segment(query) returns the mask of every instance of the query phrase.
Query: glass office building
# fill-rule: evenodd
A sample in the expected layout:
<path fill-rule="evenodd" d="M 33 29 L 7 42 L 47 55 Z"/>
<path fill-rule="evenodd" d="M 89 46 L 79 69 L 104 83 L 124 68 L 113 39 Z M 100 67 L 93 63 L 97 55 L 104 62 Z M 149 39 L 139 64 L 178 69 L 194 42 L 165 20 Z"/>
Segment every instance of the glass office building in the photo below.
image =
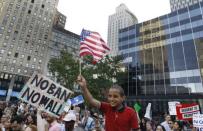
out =
<path fill-rule="evenodd" d="M 162 111 L 166 112 L 168 109 L 168 105 L 167 101 L 171 101 L 175 100 L 183 102 L 198 102 L 202 108 L 203 90 L 202 80 L 203 76 L 203 19 L 202 15 L 203 9 L 203 2 L 199 3 L 170 13 L 123 29 L 119 30 L 119 50 L 124 58 L 124 62 L 128 70 L 128 78 L 126 84 L 124 85 L 128 100 L 131 105 L 136 101 L 141 102 L 145 107 L 148 102 L 152 102 L 152 110 L 156 112 Z"/>

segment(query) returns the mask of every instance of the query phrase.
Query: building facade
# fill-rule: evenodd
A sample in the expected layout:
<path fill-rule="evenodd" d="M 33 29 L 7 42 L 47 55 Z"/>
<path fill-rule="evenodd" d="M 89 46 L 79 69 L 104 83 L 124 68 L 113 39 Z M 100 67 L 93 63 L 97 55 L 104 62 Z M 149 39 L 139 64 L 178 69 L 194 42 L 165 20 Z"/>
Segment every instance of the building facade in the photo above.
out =
<path fill-rule="evenodd" d="M 44 73 L 45 63 L 44 63 L 46 59 L 49 45 L 54 17 L 56 13 L 56 7 L 58 3 L 58 0 L 1 0 L 0 27 L 0 71 L 12 74 L 16 74 L 26 76 L 28 76 L 32 74 L 34 70 Z"/>
<path fill-rule="evenodd" d="M 74 33 L 57 26 L 54 26 L 52 30 L 52 35 L 49 48 L 47 62 L 52 58 L 58 58 L 60 55 L 61 51 L 66 51 L 72 54 L 75 59 L 79 58 L 79 56 L 80 36 Z M 51 75 L 48 70 L 48 66 L 46 66 L 47 68 L 46 70 L 47 74 L 45 75 L 49 76 Z"/>
<path fill-rule="evenodd" d="M 50 58 L 58 56 L 61 50 L 65 49 L 76 54 L 79 54 L 77 48 L 79 51 L 79 36 L 71 32 L 65 30 L 64 28 L 66 20 L 66 17 L 59 12 L 58 12 L 56 8 L 59 0 L 0 0 L 0 99 L 9 101 L 11 96 L 12 99 L 18 95 L 22 88 L 34 71 L 47 75 L 48 70 L 47 65 Z"/>
<path fill-rule="evenodd" d="M 66 20 L 66 16 L 61 13 L 58 11 L 57 12 L 54 19 L 54 26 L 57 26 L 59 28 L 65 28 Z"/>
<path fill-rule="evenodd" d="M 109 16 L 108 23 L 108 31 L 107 42 L 111 50 L 110 54 L 111 56 L 115 56 L 118 55 L 118 35 L 119 29 L 127 27 L 137 23 L 138 22 L 137 19 L 124 4 L 120 4 L 116 9 L 116 13 L 112 15 Z"/>
<path fill-rule="evenodd" d="M 153 19 L 119 30 L 119 49 L 124 58 L 124 63 L 128 69 L 128 78 L 126 84 L 124 85 L 126 94 L 127 94 L 129 102 L 139 101 L 146 102 L 152 102 L 153 111 L 167 111 L 168 109 L 167 101 L 171 101 L 175 100 L 183 102 L 197 102 L 201 105 L 203 102 L 203 87 L 202 83 L 203 73 L 203 20 L 202 16 L 203 8 L 203 2 L 201 2 L 196 4 Z"/>
<path fill-rule="evenodd" d="M 175 11 L 179 9 L 185 8 L 194 4 L 196 4 L 202 1 L 203 0 L 170 0 L 170 5 L 172 13 L 174 11 Z"/>

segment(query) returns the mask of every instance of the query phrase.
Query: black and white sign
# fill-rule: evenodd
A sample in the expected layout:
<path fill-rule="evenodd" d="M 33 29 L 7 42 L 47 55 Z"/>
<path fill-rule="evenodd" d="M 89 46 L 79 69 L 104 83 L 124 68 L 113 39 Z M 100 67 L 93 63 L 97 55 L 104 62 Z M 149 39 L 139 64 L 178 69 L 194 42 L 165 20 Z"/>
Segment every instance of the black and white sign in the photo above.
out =
<path fill-rule="evenodd" d="M 43 75 L 34 73 L 30 79 L 28 81 L 24 87 L 21 91 L 19 95 L 19 98 L 24 101 L 32 105 L 33 106 L 37 107 L 42 104 L 44 105 L 45 109 L 45 111 L 55 116 L 59 116 L 63 110 L 64 107 L 66 102 L 70 97 L 73 93 L 72 91 L 56 83 Z"/>

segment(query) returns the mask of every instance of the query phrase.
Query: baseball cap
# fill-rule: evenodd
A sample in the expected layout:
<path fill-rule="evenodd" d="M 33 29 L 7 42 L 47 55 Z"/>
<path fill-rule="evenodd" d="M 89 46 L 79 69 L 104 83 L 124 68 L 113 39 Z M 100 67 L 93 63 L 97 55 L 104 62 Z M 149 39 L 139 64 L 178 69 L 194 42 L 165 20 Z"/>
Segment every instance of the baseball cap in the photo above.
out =
<path fill-rule="evenodd" d="M 70 120 L 76 121 L 76 115 L 73 113 L 69 113 L 67 114 L 66 114 L 63 120 L 66 121 L 72 121 Z"/>

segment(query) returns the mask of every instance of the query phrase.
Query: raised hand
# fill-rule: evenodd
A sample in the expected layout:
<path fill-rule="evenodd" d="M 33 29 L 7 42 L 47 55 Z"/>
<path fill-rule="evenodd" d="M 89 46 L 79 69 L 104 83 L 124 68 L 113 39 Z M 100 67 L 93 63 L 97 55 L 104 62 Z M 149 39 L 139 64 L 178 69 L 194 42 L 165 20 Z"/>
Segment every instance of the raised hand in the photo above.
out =
<path fill-rule="evenodd" d="M 82 88 L 86 88 L 87 86 L 87 84 L 85 78 L 81 75 L 80 74 L 77 78 L 77 82 L 80 86 Z"/>

